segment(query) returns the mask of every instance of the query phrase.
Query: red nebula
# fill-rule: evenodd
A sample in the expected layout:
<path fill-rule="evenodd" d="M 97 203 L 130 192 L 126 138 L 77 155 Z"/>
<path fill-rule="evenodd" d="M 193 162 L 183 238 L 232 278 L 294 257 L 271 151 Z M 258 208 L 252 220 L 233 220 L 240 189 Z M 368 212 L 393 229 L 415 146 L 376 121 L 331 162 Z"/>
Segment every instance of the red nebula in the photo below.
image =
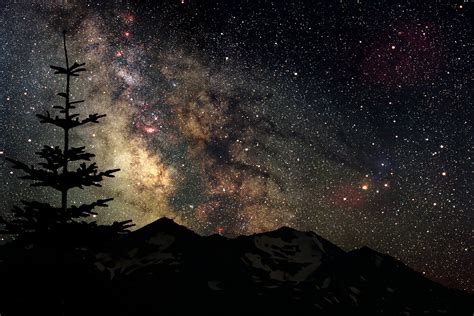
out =
<path fill-rule="evenodd" d="M 115 56 L 118 57 L 122 57 L 123 56 L 123 52 L 120 50 L 116 52 Z"/>
<path fill-rule="evenodd" d="M 218 228 L 217 226 L 216 232 L 220 235 L 222 235 L 223 234 L 225 230 L 224 227 L 220 226 Z"/>
<path fill-rule="evenodd" d="M 158 128 L 151 126 L 143 125 L 142 123 L 138 122 L 136 124 L 135 122 L 135 127 L 138 129 L 143 131 L 149 134 L 150 134 L 154 133 L 158 131 Z"/>
<path fill-rule="evenodd" d="M 136 19 L 135 15 L 131 12 L 127 12 L 123 14 L 122 15 L 123 21 L 128 24 L 132 24 L 135 20 Z"/>
<path fill-rule="evenodd" d="M 131 35 L 130 32 L 126 31 L 125 31 L 121 34 L 125 37 L 129 37 Z"/>
<path fill-rule="evenodd" d="M 154 133 L 158 130 L 156 128 L 152 127 L 144 127 L 144 131 L 147 133 L 152 134 L 150 133 Z"/>
<path fill-rule="evenodd" d="M 379 39 L 373 40 L 372 44 L 367 46 L 362 63 L 361 63 L 363 79 L 368 82 L 379 84 L 388 87 L 397 87 L 410 86 L 432 81 L 436 79 L 436 74 L 439 73 L 442 63 L 443 49 L 441 43 L 438 29 L 431 23 L 421 23 L 414 25 L 411 24 L 399 26 L 380 34 Z"/>
<path fill-rule="evenodd" d="M 355 209 L 360 207 L 364 205 L 365 200 L 364 198 L 366 194 L 365 190 L 361 190 L 360 186 L 356 186 L 348 184 L 346 184 L 338 187 L 333 190 L 327 199 L 327 203 L 331 205 L 346 209 Z"/>

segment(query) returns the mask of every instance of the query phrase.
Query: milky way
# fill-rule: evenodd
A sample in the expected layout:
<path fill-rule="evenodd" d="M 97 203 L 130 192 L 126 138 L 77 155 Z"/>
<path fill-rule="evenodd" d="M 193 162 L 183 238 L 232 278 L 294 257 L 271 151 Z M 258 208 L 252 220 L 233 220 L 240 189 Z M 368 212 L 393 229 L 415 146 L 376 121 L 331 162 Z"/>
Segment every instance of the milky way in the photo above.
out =
<path fill-rule="evenodd" d="M 116 198 L 96 219 L 102 222 L 132 218 L 138 227 L 166 215 L 202 234 L 216 233 L 233 236 L 271 230 L 285 225 L 316 232 L 347 250 L 366 245 L 394 256 L 428 276 L 447 285 L 473 291 L 473 272 L 472 147 L 472 101 L 469 51 L 472 46 L 472 30 L 467 18 L 471 9 L 469 4 L 410 7 L 381 4 L 366 5 L 344 1 L 325 5 L 308 1 L 282 2 L 236 1 L 124 1 L 114 4 L 103 1 L 25 1 L 2 1 L 0 21 L 5 31 L 1 33 L 1 155 L 35 162 L 34 152 L 46 144 L 61 144 L 60 133 L 39 124 L 33 114 L 44 112 L 59 101 L 55 95 L 64 84 L 49 71 L 49 65 L 62 63 L 61 31 L 67 28 L 71 59 L 86 63 L 88 72 L 72 83 L 75 99 L 87 99 L 81 113 L 107 113 L 103 123 L 77 131 L 72 142 L 87 145 L 101 167 L 122 169 L 115 179 L 108 180 L 101 189 L 72 192 L 71 203 L 84 203 L 99 197 Z M 49 197 L 54 202 L 57 198 L 50 192 L 27 187 L 3 160 L 1 170 L 4 214 L 21 199 Z"/>

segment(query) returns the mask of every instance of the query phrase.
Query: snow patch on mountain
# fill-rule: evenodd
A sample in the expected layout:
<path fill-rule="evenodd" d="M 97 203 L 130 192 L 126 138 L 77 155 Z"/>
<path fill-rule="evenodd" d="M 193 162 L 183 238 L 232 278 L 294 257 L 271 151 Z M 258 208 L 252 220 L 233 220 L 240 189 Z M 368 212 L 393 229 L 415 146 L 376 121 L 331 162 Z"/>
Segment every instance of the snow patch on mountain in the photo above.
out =
<path fill-rule="evenodd" d="M 174 265 L 178 264 L 174 253 L 165 251 L 175 242 L 175 236 L 164 234 L 160 234 L 152 237 L 147 240 L 148 248 L 133 248 L 127 251 L 126 255 L 119 256 L 108 253 L 100 253 L 96 255 L 96 259 L 95 266 L 101 271 L 107 271 L 109 274 L 111 280 L 117 275 L 127 275 L 145 266 L 160 264 Z"/>
<path fill-rule="evenodd" d="M 246 252 L 243 256 L 243 261 L 252 267 L 256 269 L 262 270 L 267 273 L 270 279 L 281 281 L 286 281 L 301 282 L 307 279 L 321 264 L 321 259 L 325 253 L 325 250 L 322 243 L 314 235 L 293 231 L 284 238 L 280 236 L 258 235 L 253 237 L 255 252 Z"/>

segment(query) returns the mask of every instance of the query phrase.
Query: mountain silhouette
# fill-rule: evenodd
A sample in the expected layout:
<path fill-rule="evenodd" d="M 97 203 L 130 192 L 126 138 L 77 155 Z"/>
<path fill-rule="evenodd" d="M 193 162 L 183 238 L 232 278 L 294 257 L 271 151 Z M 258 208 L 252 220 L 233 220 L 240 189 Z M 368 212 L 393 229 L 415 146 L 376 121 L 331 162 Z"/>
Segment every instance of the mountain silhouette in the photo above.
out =
<path fill-rule="evenodd" d="M 472 296 L 461 291 L 448 289 L 426 278 L 392 257 L 366 247 L 347 252 L 313 232 L 302 232 L 285 226 L 274 231 L 229 239 L 220 235 L 201 236 L 167 218 L 163 218 L 154 222 L 105 245 L 99 252 L 80 252 L 85 259 L 71 262 L 68 276 L 71 286 L 57 311 L 67 315 L 246 315 L 471 315 L 474 311 L 474 300 Z M 31 275 L 22 282 L 44 285 L 48 277 L 44 276 L 45 270 L 54 275 L 54 269 L 45 264 L 33 268 L 16 264 L 15 269 L 17 274 Z M 29 305 L 19 304 L 12 294 L 4 315 L 14 314 L 19 305 L 26 311 Z M 70 258 L 78 257 L 77 250 Z M 0 298 L 9 297 L 2 292 Z M 32 301 L 44 302 L 35 297 Z M 2 266 L 2 276 L 6 273 Z"/>

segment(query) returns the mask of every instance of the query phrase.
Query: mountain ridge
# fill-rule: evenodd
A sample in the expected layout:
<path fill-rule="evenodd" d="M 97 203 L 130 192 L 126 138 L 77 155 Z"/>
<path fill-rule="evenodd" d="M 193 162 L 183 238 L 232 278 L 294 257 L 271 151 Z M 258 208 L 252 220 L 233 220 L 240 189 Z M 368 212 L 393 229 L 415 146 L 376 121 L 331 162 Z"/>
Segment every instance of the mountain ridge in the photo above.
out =
<path fill-rule="evenodd" d="M 0 275 L 9 291 L 0 292 L 0 313 L 2 298 L 7 297 L 5 315 L 26 315 L 43 303 L 45 310 L 51 310 L 51 299 L 43 289 L 46 284 L 57 296 L 66 295 L 61 306 L 67 310 L 67 315 L 187 315 L 192 314 L 215 315 L 332 315 L 438 315 L 471 316 L 474 312 L 474 297 L 461 291 L 451 290 L 426 278 L 397 259 L 367 247 L 346 251 L 312 231 L 302 232 L 289 227 L 283 227 L 273 231 L 231 238 L 218 235 L 202 236 L 170 219 L 162 218 L 106 244 L 98 251 L 80 249 L 70 255 L 73 260 L 66 264 L 68 271 L 57 274 L 58 265 L 23 265 L 6 265 L 0 261 Z M 77 296 L 83 296 L 84 290 L 91 294 L 86 305 L 76 306 Z M 26 284 L 31 292 L 27 297 L 28 305 L 23 299 L 19 305 L 15 293 L 24 293 Z M 42 249 L 33 247 L 25 253 L 40 253 Z M 14 313 L 19 306 L 25 309 L 20 313 Z"/>
<path fill-rule="evenodd" d="M 474 308 L 468 301 L 460 298 L 464 295 L 446 288 L 428 279 L 391 256 L 378 252 L 368 247 L 345 251 L 312 231 L 303 232 L 290 227 L 282 227 L 273 231 L 229 238 L 218 235 L 202 236 L 183 226 L 179 225 L 168 219 L 161 219 L 124 237 L 131 242 L 129 252 L 133 255 L 120 259 L 127 263 L 120 267 L 127 278 L 134 279 L 133 273 L 140 274 L 141 269 L 158 273 L 164 265 L 168 270 L 172 266 L 177 279 L 186 276 L 183 287 L 190 283 L 201 284 L 200 291 L 209 291 L 213 294 L 202 294 L 204 301 L 211 301 L 217 291 L 221 294 L 217 296 L 238 295 L 240 291 L 254 291 L 254 297 L 250 298 L 244 295 L 248 299 L 264 296 L 269 299 L 283 295 L 288 301 L 280 308 L 289 313 L 304 306 L 300 313 L 318 313 L 324 315 L 336 315 L 342 312 L 357 315 L 377 314 L 436 315 L 470 315 Z M 156 243 L 151 252 L 143 251 L 143 240 L 133 242 L 135 234 L 142 236 L 142 232 L 153 232 L 151 241 Z M 138 268 L 136 263 L 144 260 L 148 263 Z M 166 227 L 162 232 L 151 229 L 157 227 Z M 263 307 L 260 313 L 267 313 Z M 273 312 L 278 314 L 279 307 Z"/>

